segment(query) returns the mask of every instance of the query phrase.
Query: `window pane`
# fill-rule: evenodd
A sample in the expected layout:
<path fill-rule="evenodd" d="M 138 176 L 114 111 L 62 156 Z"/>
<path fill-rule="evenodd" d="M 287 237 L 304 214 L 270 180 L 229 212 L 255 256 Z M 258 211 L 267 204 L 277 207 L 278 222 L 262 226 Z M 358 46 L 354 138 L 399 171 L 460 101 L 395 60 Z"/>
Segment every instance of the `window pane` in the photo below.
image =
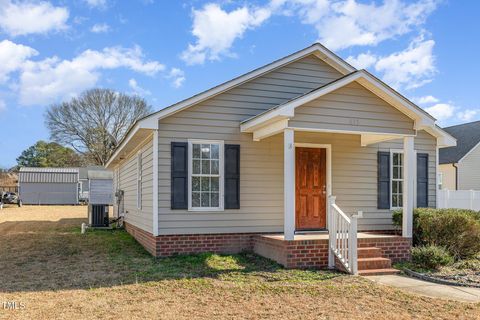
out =
<path fill-rule="evenodd" d="M 210 174 L 210 160 L 202 160 L 202 174 Z"/>
<path fill-rule="evenodd" d="M 219 160 L 211 160 L 211 174 L 219 174 Z"/>
<path fill-rule="evenodd" d="M 403 194 L 403 183 L 402 181 L 398 181 L 398 192 L 399 194 Z"/>
<path fill-rule="evenodd" d="M 219 207 L 219 194 L 217 193 L 211 193 L 211 207 Z"/>
<path fill-rule="evenodd" d="M 398 193 L 398 186 L 397 181 L 392 181 L 392 194 L 394 194 Z"/>
<path fill-rule="evenodd" d="M 398 179 L 399 177 L 399 173 L 398 169 L 400 169 L 396 166 L 395 165 L 392 169 L 393 177 L 393 179 Z"/>
<path fill-rule="evenodd" d="M 392 195 L 392 207 L 398 207 L 398 196 L 396 195 Z"/>
<path fill-rule="evenodd" d="M 199 160 L 200 156 L 200 151 L 201 147 L 200 144 L 193 144 L 193 152 L 192 154 L 193 158 L 198 158 Z"/>
<path fill-rule="evenodd" d="M 192 207 L 200 207 L 200 192 L 192 192 Z"/>
<path fill-rule="evenodd" d="M 212 144 L 211 147 L 211 158 L 214 159 L 219 159 L 219 145 L 217 144 Z"/>
<path fill-rule="evenodd" d="M 398 154 L 399 161 L 399 165 L 403 165 L 403 154 Z"/>
<path fill-rule="evenodd" d="M 401 207 L 403 206 L 403 197 L 404 196 L 400 195 L 398 197 L 398 205 L 396 206 Z"/>
<path fill-rule="evenodd" d="M 395 166 L 399 164 L 398 158 L 398 154 L 396 153 L 394 153 L 393 156 L 393 165 Z"/>
<path fill-rule="evenodd" d="M 193 164 L 192 168 L 193 174 L 200 174 L 200 160 L 193 160 Z"/>
<path fill-rule="evenodd" d="M 210 191 L 210 178 L 208 177 L 201 177 L 201 191 Z"/>
<path fill-rule="evenodd" d="M 398 171 L 399 169 L 399 179 L 403 179 L 403 167 L 399 167 Z"/>
<path fill-rule="evenodd" d="M 215 191 L 218 192 L 219 190 L 219 178 L 217 177 L 212 177 L 211 180 L 211 191 Z"/>
<path fill-rule="evenodd" d="M 210 207 L 210 193 L 208 192 L 202 192 L 201 195 L 201 206 L 204 207 Z"/>
<path fill-rule="evenodd" d="M 200 191 L 200 177 L 192 177 L 192 191 Z"/>
<path fill-rule="evenodd" d="M 210 145 L 208 144 L 202 144 L 201 148 L 202 158 L 203 159 L 209 159 L 210 157 Z"/>

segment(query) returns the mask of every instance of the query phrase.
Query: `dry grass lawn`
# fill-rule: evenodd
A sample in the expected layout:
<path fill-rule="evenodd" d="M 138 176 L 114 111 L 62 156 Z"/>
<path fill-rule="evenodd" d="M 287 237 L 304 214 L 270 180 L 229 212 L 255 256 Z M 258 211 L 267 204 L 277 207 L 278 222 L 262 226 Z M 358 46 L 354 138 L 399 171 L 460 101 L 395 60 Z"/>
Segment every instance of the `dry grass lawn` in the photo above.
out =
<path fill-rule="evenodd" d="M 0 319 L 192 319 L 196 318 L 211 319 L 413 319 L 480 319 L 480 304 L 469 304 L 411 295 L 396 289 L 375 284 L 365 279 L 324 271 L 285 270 L 276 264 L 252 254 L 224 255 L 207 254 L 160 259 L 151 258 L 125 231 L 94 231 L 81 236 L 79 226 L 86 218 L 86 207 L 10 207 L 0 212 Z M 1 305 L 5 300 L 24 304 L 25 308 L 18 310 L 4 310 Z"/>

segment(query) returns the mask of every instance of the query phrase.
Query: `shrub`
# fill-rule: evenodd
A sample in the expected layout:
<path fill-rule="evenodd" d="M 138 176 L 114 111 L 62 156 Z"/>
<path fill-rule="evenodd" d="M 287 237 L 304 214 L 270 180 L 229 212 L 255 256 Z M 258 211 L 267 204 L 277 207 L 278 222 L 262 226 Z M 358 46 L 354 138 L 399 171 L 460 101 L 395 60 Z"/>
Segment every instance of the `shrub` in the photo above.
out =
<path fill-rule="evenodd" d="M 444 266 L 452 264 L 454 260 L 453 258 L 445 248 L 437 246 L 429 245 L 431 246 L 424 246 L 416 247 L 412 248 L 411 252 L 412 256 L 412 262 L 417 266 L 423 269 L 437 269 L 441 266 Z"/>
<path fill-rule="evenodd" d="M 469 210 L 455 209 L 435 209 L 423 208 L 414 210 L 413 219 L 413 240 L 414 246 L 431 245 L 444 247 L 455 259 L 471 258 L 480 252 L 480 216 L 479 212 Z M 401 226 L 402 216 L 402 212 L 398 211 L 393 213 L 393 221 L 396 226 Z"/>

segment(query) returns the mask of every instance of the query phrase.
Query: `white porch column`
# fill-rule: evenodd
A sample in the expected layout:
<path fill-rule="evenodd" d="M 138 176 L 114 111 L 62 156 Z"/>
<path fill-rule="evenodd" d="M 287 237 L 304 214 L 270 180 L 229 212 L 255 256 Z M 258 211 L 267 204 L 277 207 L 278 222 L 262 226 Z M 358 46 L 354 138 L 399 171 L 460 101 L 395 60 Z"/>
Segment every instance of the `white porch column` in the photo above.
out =
<path fill-rule="evenodd" d="M 295 157 L 294 134 L 294 130 L 288 128 L 284 130 L 284 240 L 294 240 L 295 224 Z"/>
<path fill-rule="evenodd" d="M 414 137 L 404 137 L 404 161 L 403 184 L 403 211 L 402 232 L 402 236 L 412 238 L 413 218 L 414 194 L 414 177 L 416 173 L 414 172 L 415 164 Z"/>

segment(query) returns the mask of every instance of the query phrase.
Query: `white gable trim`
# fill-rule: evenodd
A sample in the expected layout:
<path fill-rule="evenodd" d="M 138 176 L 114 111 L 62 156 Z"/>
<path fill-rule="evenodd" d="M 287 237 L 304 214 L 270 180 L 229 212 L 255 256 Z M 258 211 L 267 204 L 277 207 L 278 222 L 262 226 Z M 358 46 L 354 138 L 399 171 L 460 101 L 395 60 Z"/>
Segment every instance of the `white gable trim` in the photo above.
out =
<path fill-rule="evenodd" d="M 334 81 L 318 89 L 294 99 L 286 103 L 257 116 L 245 121 L 241 125 L 241 132 L 252 132 L 257 128 L 263 126 L 265 122 L 270 121 L 276 118 L 289 118 L 294 116 L 294 112 L 296 108 L 341 88 L 353 82 L 357 82 L 376 95 L 385 100 L 394 107 L 415 121 L 416 125 L 416 129 L 423 129 L 423 126 L 434 126 L 435 119 L 419 108 L 409 103 L 405 103 L 404 99 L 402 99 L 390 89 L 382 84 L 377 79 L 370 76 L 367 72 L 361 70 L 352 73 L 349 75 Z"/>
<path fill-rule="evenodd" d="M 316 43 L 311 46 L 252 71 L 241 76 L 233 79 L 211 89 L 199 94 L 152 114 L 141 120 L 142 121 L 149 119 L 156 119 L 157 121 L 170 115 L 206 100 L 224 92 L 261 76 L 267 73 L 303 58 L 309 55 L 314 55 L 344 75 L 355 71 L 356 69 L 330 51 L 319 43 Z"/>
<path fill-rule="evenodd" d="M 355 71 L 356 69 L 319 43 L 316 43 L 308 47 L 278 60 L 233 79 L 187 99 L 156 112 L 138 120 L 119 145 L 116 150 L 107 163 L 107 168 L 118 155 L 133 135 L 137 132 L 139 128 L 146 128 L 154 130 L 158 129 L 158 121 L 175 113 L 183 110 L 249 81 L 259 77 L 267 73 L 310 55 L 314 55 L 344 75 Z"/>
<path fill-rule="evenodd" d="M 410 118 L 415 121 L 415 130 L 425 130 L 439 139 L 438 144 L 443 147 L 456 145 L 456 140 L 444 131 L 435 125 L 435 119 L 425 111 L 418 107 L 366 71 L 364 70 L 359 70 L 332 82 L 318 89 L 294 99 L 275 108 L 269 110 L 261 114 L 242 122 L 240 126 L 241 132 L 255 132 L 267 125 L 271 127 L 274 122 L 287 120 L 293 117 L 296 108 L 316 99 L 328 94 L 353 82 L 357 82 L 368 90 L 382 99 Z"/>

